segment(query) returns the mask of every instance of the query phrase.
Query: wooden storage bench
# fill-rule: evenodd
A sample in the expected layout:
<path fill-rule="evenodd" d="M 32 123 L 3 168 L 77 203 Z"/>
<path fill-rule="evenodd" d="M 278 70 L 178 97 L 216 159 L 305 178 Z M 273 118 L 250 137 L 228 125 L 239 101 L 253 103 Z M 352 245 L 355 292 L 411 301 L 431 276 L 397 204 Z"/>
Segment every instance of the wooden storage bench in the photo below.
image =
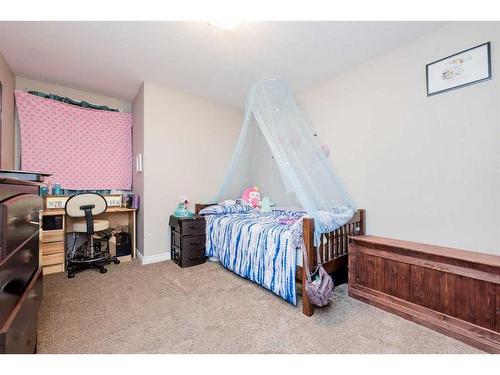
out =
<path fill-rule="evenodd" d="M 500 353 L 500 257 L 492 255 L 372 236 L 351 237 L 352 243 L 349 250 L 349 295 L 355 298 L 448 335 L 483 350 L 494 353 Z"/>

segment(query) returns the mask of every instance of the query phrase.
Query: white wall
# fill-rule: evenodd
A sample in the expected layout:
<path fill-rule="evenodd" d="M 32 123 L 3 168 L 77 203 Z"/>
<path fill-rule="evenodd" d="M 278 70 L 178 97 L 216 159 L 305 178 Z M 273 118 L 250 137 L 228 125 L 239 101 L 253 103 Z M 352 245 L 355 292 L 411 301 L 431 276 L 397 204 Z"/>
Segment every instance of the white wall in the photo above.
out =
<path fill-rule="evenodd" d="M 144 173 L 137 171 L 135 160 L 136 154 L 144 154 L 144 85 L 142 85 L 132 103 L 133 121 L 133 165 L 133 183 L 132 190 L 141 197 L 140 208 L 137 212 L 137 219 L 136 234 L 137 250 L 143 255 L 144 243 L 144 204 L 145 200 L 144 193 Z"/>
<path fill-rule="evenodd" d="M 377 235 L 500 254 L 500 81 L 496 75 L 500 73 L 500 23 L 460 22 L 449 25 L 387 54 L 369 60 L 329 80 L 300 93 L 297 102 L 321 140 L 329 146 L 333 163 L 358 206 L 367 209 L 367 230 L 369 234 Z M 492 41 L 493 80 L 430 97 L 426 97 L 425 76 L 425 64 L 487 41 Z"/>
<path fill-rule="evenodd" d="M 241 126 L 243 112 L 153 83 L 145 82 L 143 87 L 144 107 L 143 125 L 144 149 L 143 195 L 142 200 L 144 235 L 142 254 L 144 258 L 159 256 L 170 257 L 170 232 L 168 224 L 169 217 L 176 207 L 180 195 L 187 195 L 192 203 L 190 208 L 194 209 L 194 203 L 203 203 L 214 197 L 220 187 L 234 149 Z"/>
<path fill-rule="evenodd" d="M 14 149 L 15 141 L 14 119 L 15 115 L 14 95 L 15 81 L 15 76 L 7 62 L 0 52 L 0 81 L 2 84 L 2 117 L 0 133 L 0 155 L 1 167 L 7 169 L 13 169 L 15 164 L 15 153 Z"/>

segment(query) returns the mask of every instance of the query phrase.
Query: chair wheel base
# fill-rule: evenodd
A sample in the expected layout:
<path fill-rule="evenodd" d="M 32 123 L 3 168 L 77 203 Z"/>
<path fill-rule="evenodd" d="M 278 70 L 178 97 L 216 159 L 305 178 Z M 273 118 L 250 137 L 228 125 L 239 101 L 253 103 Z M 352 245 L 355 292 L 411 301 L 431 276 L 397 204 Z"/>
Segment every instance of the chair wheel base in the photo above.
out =
<path fill-rule="evenodd" d="M 120 265 L 120 260 L 119 259 L 115 259 L 113 260 L 114 264 L 118 265 L 119 263 Z"/>
<path fill-rule="evenodd" d="M 107 272 L 107 269 L 105 268 L 101 268 L 100 270 L 100 274 L 101 273 L 103 274 Z"/>

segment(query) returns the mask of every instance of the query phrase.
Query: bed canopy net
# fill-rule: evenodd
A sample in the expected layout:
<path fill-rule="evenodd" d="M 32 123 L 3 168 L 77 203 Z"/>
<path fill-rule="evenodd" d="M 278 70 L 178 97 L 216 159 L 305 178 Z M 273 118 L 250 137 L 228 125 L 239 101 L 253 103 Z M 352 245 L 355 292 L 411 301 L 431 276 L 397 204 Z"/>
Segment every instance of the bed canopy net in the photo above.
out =
<path fill-rule="evenodd" d="M 355 210 L 332 166 L 304 119 L 301 112 L 292 97 L 288 85 L 284 81 L 272 79 L 260 82 L 254 85 L 249 91 L 246 98 L 244 121 L 232 160 L 216 201 L 239 198 L 246 187 L 257 186 L 262 197 L 267 195 L 276 206 L 300 207 L 315 219 L 315 236 L 318 240 L 320 234 L 337 229 L 351 219 Z"/>

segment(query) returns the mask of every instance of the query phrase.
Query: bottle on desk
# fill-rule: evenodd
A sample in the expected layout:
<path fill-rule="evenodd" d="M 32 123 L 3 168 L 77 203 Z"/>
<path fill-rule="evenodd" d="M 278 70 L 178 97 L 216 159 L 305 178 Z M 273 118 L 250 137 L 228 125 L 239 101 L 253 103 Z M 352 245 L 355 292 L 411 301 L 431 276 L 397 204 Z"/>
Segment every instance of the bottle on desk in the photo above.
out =
<path fill-rule="evenodd" d="M 47 186 L 43 185 L 45 186 L 41 186 L 39 192 L 41 197 L 45 197 L 49 194 L 49 190 Z"/>
<path fill-rule="evenodd" d="M 52 195 L 60 195 L 62 194 L 61 185 L 58 183 L 54 183 L 52 187 Z"/>

